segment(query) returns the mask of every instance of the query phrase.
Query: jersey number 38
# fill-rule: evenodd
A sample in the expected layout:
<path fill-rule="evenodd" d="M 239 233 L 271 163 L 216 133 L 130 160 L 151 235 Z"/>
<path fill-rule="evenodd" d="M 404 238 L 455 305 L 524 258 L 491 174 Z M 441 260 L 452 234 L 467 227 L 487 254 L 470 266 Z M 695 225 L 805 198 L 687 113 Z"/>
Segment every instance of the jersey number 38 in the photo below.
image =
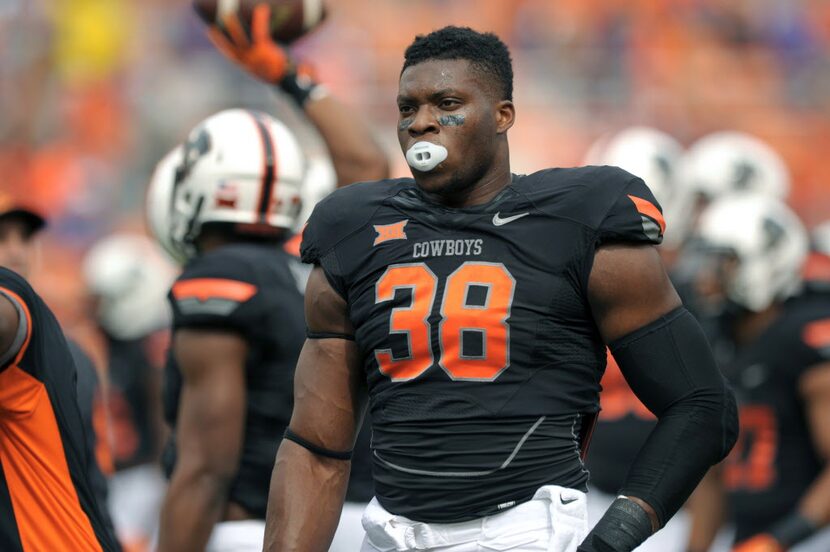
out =
<path fill-rule="evenodd" d="M 440 305 L 437 334 L 439 355 L 438 363 L 453 380 L 492 381 L 509 365 L 509 327 L 508 322 L 516 284 L 515 280 L 503 264 L 467 261 L 447 277 Z M 435 355 L 431 340 L 430 316 L 436 301 L 439 279 L 424 262 L 389 266 L 375 286 L 375 304 L 394 300 L 396 290 L 410 290 L 411 300 L 408 306 L 393 308 L 390 315 L 389 335 L 404 334 L 407 342 L 407 354 L 394 357 L 390 349 L 379 349 L 374 352 L 380 371 L 395 381 L 406 381 L 419 377 L 435 363 Z M 463 350 L 464 339 L 481 344 L 473 353 Z"/>

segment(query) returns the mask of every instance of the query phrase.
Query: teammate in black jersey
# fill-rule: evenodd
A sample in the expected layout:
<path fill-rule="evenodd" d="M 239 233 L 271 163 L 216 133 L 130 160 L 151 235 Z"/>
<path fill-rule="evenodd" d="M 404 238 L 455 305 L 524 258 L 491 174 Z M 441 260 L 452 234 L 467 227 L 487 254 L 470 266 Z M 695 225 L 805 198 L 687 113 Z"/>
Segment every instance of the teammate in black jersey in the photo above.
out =
<path fill-rule="evenodd" d="M 699 327 L 681 306 L 652 245 L 660 241 L 665 224 L 655 200 L 641 180 L 617 168 L 550 169 L 525 176 L 510 174 L 507 133 L 514 121 L 511 61 L 506 47 L 496 36 L 449 26 L 418 39 L 408 48 L 399 86 L 399 140 L 415 178 L 357 184 L 338 190 L 317 206 L 303 235 L 302 260 L 315 264 L 305 293 L 308 336 L 295 374 L 295 409 L 276 461 L 269 501 L 267 551 L 325 551 L 333 533 L 346 485 L 349 453 L 368 398 L 372 419 L 376 496 L 363 517 L 368 536 L 361 550 L 436 550 L 457 552 L 485 549 L 579 551 L 631 551 L 674 514 L 705 472 L 732 448 L 736 427 L 734 401 L 714 363 Z M 581 459 L 597 408 L 598 383 L 605 365 L 605 342 L 609 344 L 631 386 L 660 421 L 632 467 L 620 497 L 587 537 L 584 490 L 588 476 Z"/>
<path fill-rule="evenodd" d="M 309 272 L 290 251 L 290 230 L 297 222 L 307 181 L 306 159 L 291 130 L 265 114 L 230 109 L 207 120 L 193 129 L 187 143 L 163 160 L 154 179 L 150 210 L 162 243 L 188 264 L 170 292 L 173 309 L 173 343 L 165 377 L 165 415 L 174 428 L 174 439 L 167 448 L 164 461 L 172 476 L 162 512 L 159 547 L 163 551 L 207 549 L 261 550 L 269 479 L 276 450 L 292 411 L 293 371 L 304 337 L 302 294 Z M 387 165 L 382 150 L 376 145 L 365 124 L 344 116 L 348 112 L 320 86 L 310 86 L 293 74 L 260 74 L 261 65 L 245 67 L 248 72 L 280 86 L 294 98 L 327 143 L 339 184 L 386 175 Z M 242 66 L 248 44 L 222 42 L 221 49 Z M 268 50 L 283 52 L 277 44 L 269 44 Z"/>
<path fill-rule="evenodd" d="M 796 550 L 807 552 L 826 551 L 830 545 L 830 534 L 813 535 L 819 528 L 830 522 L 830 471 L 827 463 L 830 451 L 830 295 L 811 291 L 801 292 L 801 267 L 807 253 L 807 236 L 797 217 L 778 201 L 758 196 L 738 195 L 715 202 L 702 215 L 698 237 L 700 274 L 697 280 L 702 298 L 722 308 L 738 354 L 726 369 L 740 404 L 740 439 L 726 462 L 709 473 L 700 489 L 709 489 L 707 501 L 693 501 L 692 509 L 694 522 L 689 551 L 706 550 L 727 512 L 735 527 L 736 552 L 782 552 L 804 541 Z M 723 502 L 713 501 L 719 488 Z"/>

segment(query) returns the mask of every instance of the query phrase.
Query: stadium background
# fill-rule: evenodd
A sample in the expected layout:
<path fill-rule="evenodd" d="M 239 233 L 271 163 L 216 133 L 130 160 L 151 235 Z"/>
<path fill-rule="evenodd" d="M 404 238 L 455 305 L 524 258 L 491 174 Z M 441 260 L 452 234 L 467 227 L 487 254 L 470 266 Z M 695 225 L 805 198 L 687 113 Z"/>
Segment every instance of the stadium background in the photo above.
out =
<path fill-rule="evenodd" d="M 351 108 L 353 117 L 370 120 L 388 151 L 395 177 L 409 174 L 395 136 L 395 95 L 403 51 L 413 36 L 453 22 L 495 32 L 510 45 L 514 58 L 518 122 L 510 132 L 513 172 L 529 172 L 545 166 L 578 166 L 591 143 L 604 133 L 633 124 L 650 125 L 669 132 L 686 145 L 714 130 L 735 129 L 749 132 L 769 142 L 786 159 L 794 185 L 789 201 L 809 228 L 830 218 L 830 13 L 830 3 L 823 0 L 451 0 L 331 0 L 328 23 L 296 46 L 295 54 L 314 63 L 321 80 Z M 42 240 L 40 265 L 33 283 L 58 315 L 67 331 L 101 358 L 80 271 L 80 258 L 96 239 L 117 230 L 143 230 L 143 195 L 154 164 L 200 120 L 223 107 L 243 106 L 259 108 L 301 124 L 291 106 L 225 60 L 204 37 L 204 27 L 184 0 L 0 0 L 0 192 L 9 192 L 45 214 L 51 223 Z"/>

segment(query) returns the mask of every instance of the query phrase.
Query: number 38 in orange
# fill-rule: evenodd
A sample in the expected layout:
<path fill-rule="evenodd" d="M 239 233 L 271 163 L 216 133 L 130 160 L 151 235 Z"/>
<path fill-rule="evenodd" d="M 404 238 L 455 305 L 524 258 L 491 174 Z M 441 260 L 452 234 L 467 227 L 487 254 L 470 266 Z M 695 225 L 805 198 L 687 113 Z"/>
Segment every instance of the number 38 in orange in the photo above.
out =
<path fill-rule="evenodd" d="M 493 381 L 509 364 L 509 319 L 516 281 L 502 263 L 466 262 L 447 277 L 440 309 L 441 320 L 438 325 L 439 364 L 453 380 Z M 410 289 L 411 300 L 408 306 L 393 308 L 390 317 L 389 334 L 405 334 L 407 341 L 407 355 L 395 359 L 390 349 L 376 349 L 375 354 L 380 370 L 394 381 L 404 381 L 416 378 L 432 366 L 435 361 L 430 335 L 431 329 L 428 319 L 435 303 L 439 280 L 424 262 L 390 266 L 376 284 L 376 303 L 392 301 L 398 289 Z M 464 350 L 464 340 L 481 343 L 473 353 Z"/>

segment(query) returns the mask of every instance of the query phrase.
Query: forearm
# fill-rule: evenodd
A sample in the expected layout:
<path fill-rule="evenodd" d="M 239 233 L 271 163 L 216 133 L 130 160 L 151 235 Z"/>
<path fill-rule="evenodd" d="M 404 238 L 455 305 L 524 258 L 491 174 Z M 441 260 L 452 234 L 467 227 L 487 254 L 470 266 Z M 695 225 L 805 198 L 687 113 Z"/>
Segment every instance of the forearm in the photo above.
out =
<path fill-rule="evenodd" d="M 808 488 L 801 500 L 798 509 L 799 513 L 811 521 L 818 527 L 822 527 L 830 523 L 830 465 L 826 465 L 824 469 Z"/>
<path fill-rule="evenodd" d="M 711 468 L 691 496 L 688 502 L 688 509 L 690 520 L 688 547 L 688 552 L 703 552 L 708 551 L 725 519 L 725 493 L 721 483 L 721 464 Z"/>
<path fill-rule="evenodd" d="M 386 154 L 372 134 L 370 127 L 363 116 L 355 116 L 355 110 L 349 108 L 332 96 L 326 96 L 318 99 L 310 98 L 304 105 L 305 114 L 316 128 L 325 142 L 337 175 L 338 188 L 355 182 L 382 179 L 389 177 L 389 167 Z"/>
<path fill-rule="evenodd" d="M 200 552 L 204 550 L 214 527 L 220 520 L 227 501 L 227 495 L 230 484 L 230 478 L 222 477 L 205 470 L 178 470 L 174 471 L 162 508 L 159 535 L 159 552 Z"/>
<path fill-rule="evenodd" d="M 327 552 L 337 526 L 346 492 L 351 462 L 325 458 L 314 454 L 291 441 L 283 440 L 278 452 L 272 476 L 269 496 L 264 551 L 269 552 Z"/>

